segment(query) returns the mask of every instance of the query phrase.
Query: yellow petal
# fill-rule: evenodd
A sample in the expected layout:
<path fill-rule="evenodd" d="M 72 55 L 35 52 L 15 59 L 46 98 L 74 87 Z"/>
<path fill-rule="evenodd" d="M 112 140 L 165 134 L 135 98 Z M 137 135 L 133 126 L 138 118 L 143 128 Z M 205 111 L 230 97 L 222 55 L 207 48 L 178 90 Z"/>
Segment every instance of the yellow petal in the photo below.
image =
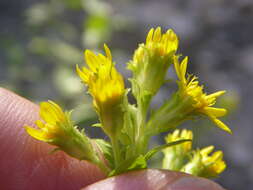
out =
<path fill-rule="evenodd" d="M 180 69 L 181 71 L 180 72 L 181 76 L 181 80 L 184 79 L 185 79 L 186 71 L 187 69 L 188 57 L 185 57 L 180 65 Z M 185 80 L 182 82 L 187 82 Z"/>
<path fill-rule="evenodd" d="M 51 105 L 47 102 L 42 102 L 40 105 L 40 116 L 45 122 L 53 124 L 56 123 L 57 119 L 57 115 L 53 113 L 52 114 Z"/>
<path fill-rule="evenodd" d="M 36 126 L 37 126 L 41 129 L 45 127 L 45 124 L 40 120 L 36 120 L 38 121 L 35 121 Z"/>
<path fill-rule="evenodd" d="M 226 109 L 222 108 L 209 107 L 205 107 L 205 112 L 207 112 L 207 115 L 212 115 L 216 117 L 221 117 L 225 115 L 226 115 L 227 111 Z"/>
<path fill-rule="evenodd" d="M 201 149 L 200 153 L 202 154 L 200 155 L 206 156 L 211 153 L 214 149 L 214 146 L 209 146 L 207 147 L 206 147 L 202 149 Z"/>
<path fill-rule="evenodd" d="M 157 27 L 154 33 L 153 40 L 153 42 L 159 42 L 161 39 L 161 27 Z"/>
<path fill-rule="evenodd" d="M 177 56 L 174 56 L 174 67 L 177 75 L 180 81 L 181 80 L 180 76 L 181 78 L 180 69 L 179 61 Z"/>
<path fill-rule="evenodd" d="M 211 118 L 211 119 L 218 127 L 227 132 L 231 134 L 232 134 L 232 132 L 230 128 L 225 124 L 223 122 L 216 118 Z"/>
<path fill-rule="evenodd" d="M 214 99 L 224 94 L 226 91 L 219 91 L 217 92 L 216 92 L 206 96 L 207 99 L 213 99 L 214 97 Z"/>
<path fill-rule="evenodd" d="M 152 41 L 154 30 L 154 28 L 151 28 L 146 38 L 146 44 L 147 44 Z"/>
<path fill-rule="evenodd" d="M 84 67 L 83 66 L 83 71 L 80 69 L 78 65 L 76 65 L 76 70 L 79 76 L 83 81 L 83 82 L 87 84 L 89 80 L 90 73 L 88 69 Z"/>
<path fill-rule="evenodd" d="M 109 60 L 112 60 L 112 56 L 110 50 L 106 44 L 104 44 L 104 47 L 106 55 Z"/>
<path fill-rule="evenodd" d="M 41 141 L 47 142 L 50 140 L 48 139 L 47 139 L 44 133 L 40 130 L 38 130 L 28 126 L 25 126 L 25 129 L 28 134 L 34 138 Z"/>
<path fill-rule="evenodd" d="M 86 50 L 84 54 L 85 54 L 85 59 L 86 63 L 91 70 L 93 72 L 97 72 L 97 70 L 99 67 L 101 63 L 100 62 L 98 58 L 92 51 L 88 50 Z"/>

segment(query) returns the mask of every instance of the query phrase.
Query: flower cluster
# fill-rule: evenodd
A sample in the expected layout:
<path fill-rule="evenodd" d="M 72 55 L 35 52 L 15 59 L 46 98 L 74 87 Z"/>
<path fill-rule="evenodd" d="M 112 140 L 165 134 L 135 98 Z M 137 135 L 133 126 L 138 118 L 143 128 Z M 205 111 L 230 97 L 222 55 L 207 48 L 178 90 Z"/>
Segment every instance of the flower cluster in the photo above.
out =
<path fill-rule="evenodd" d="M 217 151 L 210 155 L 209 154 L 214 150 L 214 146 L 210 146 L 200 149 L 192 150 L 192 142 L 187 142 L 182 144 L 176 145 L 172 147 L 169 147 L 163 150 L 164 155 L 163 164 L 163 168 L 172 170 L 185 172 L 196 176 L 207 177 L 207 178 L 216 177 L 225 170 L 226 166 L 225 162 L 223 160 L 223 151 Z M 168 143 L 174 142 L 176 140 L 189 139 L 193 140 L 193 133 L 189 130 L 181 130 L 183 131 L 176 130 L 172 133 L 166 136 L 165 141 Z"/>
<path fill-rule="evenodd" d="M 218 97 L 222 95 L 225 91 L 221 91 L 208 95 L 204 93 L 203 86 L 200 86 L 196 76 L 187 75 L 187 70 L 188 58 L 186 57 L 180 62 L 177 54 L 178 46 L 178 37 L 171 29 L 162 34 L 161 27 L 155 29 L 151 29 L 146 38 L 146 43 L 141 43 L 135 51 L 132 59 L 127 63 L 127 67 L 132 73 L 130 80 L 132 85 L 130 89 L 125 88 L 123 76 L 117 70 L 113 61 L 110 49 L 104 44 L 105 54 L 97 54 L 89 50 L 85 50 L 84 57 L 86 66 L 82 67 L 76 66 L 77 73 L 87 88 L 88 93 L 93 97 L 93 106 L 98 116 L 100 123 L 95 125 L 100 127 L 108 137 L 108 140 L 89 138 L 83 130 L 73 124 L 70 117 L 70 112 L 65 112 L 55 103 L 51 101 L 41 103 L 40 110 L 40 114 L 41 120 L 36 121 L 37 129 L 27 126 L 24 127 L 29 135 L 38 140 L 46 142 L 57 147 L 56 149 L 64 151 L 71 156 L 81 160 L 87 160 L 95 164 L 109 176 L 136 169 L 147 168 L 148 160 L 156 153 L 160 151 L 164 153 L 163 167 L 167 169 L 186 172 L 194 175 L 208 177 L 216 177 L 225 169 L 226 165 L 223 159 L 223 154 L 220 150 L 210 155 L 213 150 L 213 146 L 202 149 L 192 150 L 193 133 L 187 129 L 181 131 L 176 128 L 185 121 L 198 118 L 198 116 L 206 116 L 210 119 L 220 128 L 231 134 L 231 130 L 223 122 L 218 119 L 226 114 L 226 109 L 213 107 Z M 158 109 L 151 112 L 150 103 L 161 87 L 166 81 L 167 72 L 171 65 L 173 65 L 178 78 L 178 90 L 169 98 Z M 155 147 L 149 150 L 149 142 L 152 136 L 174 129 L 176 129 L 174 132 L 166 137 L 166 144 Z M 129 103 L 127 95 L 131 92 L 136 101 L 134 104 Z"/>

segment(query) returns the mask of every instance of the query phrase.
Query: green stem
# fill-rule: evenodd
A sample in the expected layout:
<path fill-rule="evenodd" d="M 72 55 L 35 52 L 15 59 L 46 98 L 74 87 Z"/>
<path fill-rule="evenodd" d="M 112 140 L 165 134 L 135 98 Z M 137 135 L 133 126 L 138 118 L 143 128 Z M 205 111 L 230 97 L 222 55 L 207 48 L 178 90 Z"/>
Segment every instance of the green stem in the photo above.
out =
<path fill-rule="evenodd" d="M 147 136 L 144 135 L 146 130 L 145 128 L 147 115 L 148 107 L 149 107 L 152 96 L 148 96 L 150 97 L 141 97 L 137 99 L 138 110 L 137 115 L 137 130 L 135 139 L 136 141 L 136 152 L 135 150 L 136 155 L 143 154 L 145 153 L 148 147 L 148 140 Z M 145 98 L 145 101 L 142 100 Z"/>
<path fill-rule="evenodd" d="M 121 163 L 120 148 L 118 142 L 115 138 L 111 138 L 111 140 L 113 152 L 115 163 L 115 168 L 117 168 L 120 164 Z"/>
<path fill-rule="evenodd" d="M 155 113 L 152 117 L 147 126 L 147 131 L 146 135 L 152 135 L 150 136 L 156 135 L 160 133 L 165 132 L 176 127 L 184 121 L 188 119 L 189 119 L 189 113 L 191 113 L 193 108 L 192 107 L 192 100 L 189 96 L 189 98 L 182 99 L 176 94 L 158 110 Z"/>

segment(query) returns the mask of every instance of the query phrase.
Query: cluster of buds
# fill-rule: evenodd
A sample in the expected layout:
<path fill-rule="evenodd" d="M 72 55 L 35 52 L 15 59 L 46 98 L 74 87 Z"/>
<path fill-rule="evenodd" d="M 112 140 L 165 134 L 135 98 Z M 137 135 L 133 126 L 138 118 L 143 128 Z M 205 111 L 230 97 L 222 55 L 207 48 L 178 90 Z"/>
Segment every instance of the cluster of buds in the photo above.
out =
<path fill-rule="evenodd" d="M 176 171 L 180 171 L 185 172 L 197 176 L 209 178 L 216 177 L 225 170 L 226 166 L 225 162 L 223 160 L 223 151 L 217 151 L 210 155 L 209 154 L 214 150 L 214 146 L 210 146 L 200 149 L 192 150 L 192 142 L 185 142 L 185 143 L 173 146 L 174 147 L 169 147 L 163 150 L 164 155 L 163 162 L 163 168 L 172 170 Z M 168 143 L 174 142 L 176 140 L 189 139 L 193 140 L 193 135 L 192 131 L 183 129 L 182 131 L 176 130 L 172 133 L 166 136 L 165 141 Z"/>
<path fill-rule="evenodd" d="M 221 91 L 208 95 L 203 90 L 203 86 L 200 86 L 197 77 L 191 75 L 187 76 L 187 70 L 188 58 L 186 57 L 180 62 L 177 54 L 178 44 L 178 37 L 172 30 L 168 30 L 163 34 L 159 26 L 158 28 L 150 30 L 146 38 L 146 42 L 139 45 L 133 56 L 132 60 L 128 62 L 127 68 L 132 71 L 132 77 L 129 79 L 132 85 L 130 90 L 125 88 L 123 76 L 117 70 L 113 61 L 110 49 L 104 44 L 105 55 L 86 50 L 84 54 L 86 64 L 83 68 L 76 67 L 77 73 L 87 88 L 88 93 L 93 97 L 93 106 L 99 118 L 100 123 L 98 124 L 104 132 L 109 137 L 108 141 L 100 139 L 91 139 L 85 134 L 84 130 L 79 131 L 79 127 L 74 125 L 70 118 L 70 112 L 63 112 L 61 108 L 55 103 L 51 101 L 42 103 L 40 107 L 40 114 L 41 120 L 36 121 L 37 129 L 27 126 L 24 127 L 29 135 L 38 140 L 46 142 L 57 147 L 57 150 L 62 150 L 71 156 L 81 160 L 87 160 L 97 165 L 109 176 L 136 169 L 147 168 L 147 162 L 157 151 L 163 151 L 164 155 L 163 168 L 179 171 L 183 171 L 194 175 L 208 177 L 215 177 L 225 169 L 226 165 L 223 160 L 223 154 L 220 150 L 210 155 L 213 150 L 213 146 L 198 150 L 192 150 L 192 143 L 193 135 L 191 131 L 185 130 L 182 131 L 176 130 L 171 134 L 166 137 L 166 144 L 148 150 L 150 140 L 152 136 L 174 129 L 185 121 L 201 116 L 206 116 L 210 119 L 220 128 L 227 132 L 231 133 L 231 131 L 223 122 L 218 119 L 226 114 L 226 109 L 213 107 L 218 97 L 222 95 L 225 91 Z M 166 76 L 170 65 L 173 65 L 178 78 L 178 90 L 159 108 L 150 113 L 150 103 L 161 87 L 166 81 Z M 132 93 L 136 100 L 136 104 L 129 104 L 127 95 L 128 91 Z"/>
<path fill-rule="evenodd" d="M 150 94 L 155 95 L 165 81 L 166 74 L 169 67 L 173 62 L 173 56 L 176 52 L 178 47 L 178 39 L 176 34 L 172 30 L 168 30 L 163 35 L 159 26 L 158 28 L 154 29 L 152 28 L 149 32 L 146 38 L 146 44 L 140 44 L 138 48 L 134 53 L 133 60 L 129 62 L 128 67 L 133 73 L 133 78 L 131 79 L 132 83 L 132 88 L 133 94 L 137 97 L 140 91 L 145 92 L 152 93 Z"/>

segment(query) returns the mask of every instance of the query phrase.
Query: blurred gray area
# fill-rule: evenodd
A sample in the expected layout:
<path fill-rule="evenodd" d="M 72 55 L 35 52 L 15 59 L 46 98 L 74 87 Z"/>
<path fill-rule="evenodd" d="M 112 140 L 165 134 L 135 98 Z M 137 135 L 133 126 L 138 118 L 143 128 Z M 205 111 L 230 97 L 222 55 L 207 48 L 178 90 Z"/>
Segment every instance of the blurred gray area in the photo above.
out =
<path fill-rule="evenodd" d="M 103 42 L 107 43 L 112 50 L 114 59 L 118 62 L 118 68 L 129 77 L 129 72 L 124 70 L 124 63 L 131 59 L 131 55 L 138 44 L 145 40 L 145 36 L 150 27 L 162 26 L 163 30 L 171 28 L 177 33 L 180 39 L 180 53 L 190 58 L 189 72 L 197 75 L 201 83 L 205 84 L 205 89 L 209 92 L 226 89 L 228 93 L 225 100 L 220 102 L 232 110 L 224 121 L 232 128 L 234 135 L 229 135 L 220 130 L 214 128 L 212 124 L 204 121 L 193 123 L 195 135 L 198 140 L 194 143 L 201 147 L 211 144 L 224 151 L 228 167 L 217 181 L 227 189 L 253 189 L 253 135 L 253 109 L 253 83 L 253 0 L 171 0 L 144 0 L 140 1 L 128 0 L 91 1 L 79 0 L 77 4 L 70 3 L 70 0 L 56 0 L 48 1 L 26 0 L 22 1 L 10 0 L 0 0 L 0 67 L 0 85 L 16 92 L 36 102 L 49 99 L 60 101 L 69 108 L 77 106 L 81 101 L 85 102 L 85 108 L 89 108 L 89 98 L 85 95 L 83 87 L 74 72 L 75 63 L 82 64 L 82 53 L 85 48 L 96 48 L 101 50 Z M 168 98 L 170 85 L 167 84 L 153 102 L 154 107 L 162 103 L 164 99 Z M 80 116 L 75 116 L 81 120 L 92 122 L 95 114 L 89 113 L 85 119 Z M 212 126 L 207 131 L 204 125 Z M 170 72 L 169 77 L 174 73 Z"/>

